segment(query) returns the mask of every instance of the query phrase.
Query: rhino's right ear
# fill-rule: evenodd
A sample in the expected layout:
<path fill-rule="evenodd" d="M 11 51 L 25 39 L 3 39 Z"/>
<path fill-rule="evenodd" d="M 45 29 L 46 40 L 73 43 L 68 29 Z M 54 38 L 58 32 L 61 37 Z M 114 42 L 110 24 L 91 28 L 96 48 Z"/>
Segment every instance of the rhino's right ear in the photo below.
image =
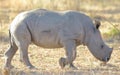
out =
<path fill-rule="evenodd" d="M 97 29 L 99 29 L 99 28 L 101 24 L 99 20 L 94 20 L 94 24 Z"/>

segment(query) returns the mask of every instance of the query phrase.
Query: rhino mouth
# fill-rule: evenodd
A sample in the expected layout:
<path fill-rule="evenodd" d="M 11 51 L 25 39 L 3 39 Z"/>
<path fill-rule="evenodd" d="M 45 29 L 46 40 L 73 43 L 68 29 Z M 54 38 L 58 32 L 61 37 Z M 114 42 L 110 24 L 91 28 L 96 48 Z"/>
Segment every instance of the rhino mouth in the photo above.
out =
<path fill-rule="evenodd" d="M 111 59 L 108 57 L 104 57 L 106 58 L 102 59 L 102 61 L 107 62 Z"/>
<path fill-rule="evenodd" d="M 96 58 L 101 61 L 104 62 L 108 62 L 110 59 L 110 57 L 101 58 L 95 57 Z"/>

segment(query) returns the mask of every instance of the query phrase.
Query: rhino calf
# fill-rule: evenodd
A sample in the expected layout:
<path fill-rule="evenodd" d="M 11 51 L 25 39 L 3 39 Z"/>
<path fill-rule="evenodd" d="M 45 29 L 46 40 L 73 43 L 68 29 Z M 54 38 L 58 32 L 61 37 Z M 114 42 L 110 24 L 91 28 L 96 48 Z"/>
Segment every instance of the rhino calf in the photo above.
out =
<path fill-rule="evenodd" d="M 15 17 L 15 18 L 11 24 L 10 27 L 9 31 L 10 39 L 10 46 L 6 52 L 5 53 L 5 68 L 10 68 L 11 66 L 11 61 L 17 50 L 19 49 L 20 53 L 20 60 L 24 62 L 27 67 L 32 68 L 33 68 L 33 65 L 30 63 L 28 55 L 28 45 L 29 47 L 30 43 L 33 43 L 38 46 L 45 48 L 59 48 L 64 47 L 64 48 L 66 52 L 66 57 L 61 57 L 59 61 L 61 68 L 64 68 L 66 64 L 67 65 L 69 64 L 71 68 L 75 68 L 73 61 L 75 60 L 76 56 L 76 47 L 80 45 L 86 45 L 92 54 L 98 59 L 102 61 L 106 62 L 109 60 L 113 49 L 108 47 L 103 41 L 99 29 L 100 23 L 97 21 L 95 21 L 95 23 L 86 15 L 82 13 L 75 11 L 71 11 L 59 12 L 51 11 L 43 9 L 38 9 L 34 10 L 28 11 L 22 13 Z"/>

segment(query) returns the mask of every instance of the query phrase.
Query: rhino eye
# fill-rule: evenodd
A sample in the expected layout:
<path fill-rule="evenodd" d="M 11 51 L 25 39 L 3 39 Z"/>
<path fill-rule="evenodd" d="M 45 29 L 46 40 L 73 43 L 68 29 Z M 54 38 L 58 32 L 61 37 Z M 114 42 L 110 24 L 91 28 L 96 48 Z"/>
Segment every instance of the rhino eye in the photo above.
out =
<path fill-rule="evenodd" d="M 104 45 L 101 45 L 101 49 L 103 49 Z"/>

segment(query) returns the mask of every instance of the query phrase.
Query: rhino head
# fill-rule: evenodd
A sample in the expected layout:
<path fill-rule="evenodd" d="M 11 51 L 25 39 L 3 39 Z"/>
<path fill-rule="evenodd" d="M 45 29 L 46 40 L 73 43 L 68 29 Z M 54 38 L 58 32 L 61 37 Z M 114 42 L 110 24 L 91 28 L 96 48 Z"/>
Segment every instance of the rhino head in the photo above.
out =
<path fill-rule="evenodd" d="M 93 26 L 91 31 L 88 31 L 87 36 L 86 34 L 87 38 L 87 46 L 90 51 L 93 55 L 94 56 L 101 61 L 106 62 L 108 62 L 111 56 L 111 54 L 113 50 L 113 48 L 109 48 L 104 42 L 101 36 L 101 34 L 99 30 L 100 24 L 100 22 L 96 20 L 95 21 L 93 24 L 94 24 L 94 28 Z"/>

